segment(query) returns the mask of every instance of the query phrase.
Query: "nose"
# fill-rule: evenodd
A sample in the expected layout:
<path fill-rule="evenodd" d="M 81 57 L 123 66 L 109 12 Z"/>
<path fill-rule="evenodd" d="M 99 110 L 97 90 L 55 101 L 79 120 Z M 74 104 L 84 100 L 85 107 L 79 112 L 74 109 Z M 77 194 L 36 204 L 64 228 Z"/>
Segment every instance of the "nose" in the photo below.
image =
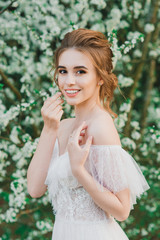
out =
<path fill-rule="evenodd" d="M 75 84 L 75 76 L 74 75 L 70 73 L 71 74 L 68 73 L 65 80 L 67 81 L 65 82 L 69 85 Z"/>

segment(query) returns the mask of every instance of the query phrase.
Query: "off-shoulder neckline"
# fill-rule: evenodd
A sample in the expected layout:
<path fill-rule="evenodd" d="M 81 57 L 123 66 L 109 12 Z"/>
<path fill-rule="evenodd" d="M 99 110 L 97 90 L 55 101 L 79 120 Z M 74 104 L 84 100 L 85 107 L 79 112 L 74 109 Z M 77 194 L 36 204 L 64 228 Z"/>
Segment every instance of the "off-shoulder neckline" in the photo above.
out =
<path fill-rule="evenodd" d="M 109 145 L 96 145 L 92 144 L 90 147 L 90 150 L 92 148 L 96 148 L 101 147 L 99 148 L 106 147 L 112 147 L 110 148 L 115 147 L 122 148 L 122 146 L 117 144 Z M 56 138 L 58 149 L 58 157 L 62 157 L 64 155 L 68 153 L 68 151 L 67 151 L 60 155 L 59 152 L 59 143 L 58 138 Z M 84 146 L 85 144 L 81 145 L 79 146 Z"/>

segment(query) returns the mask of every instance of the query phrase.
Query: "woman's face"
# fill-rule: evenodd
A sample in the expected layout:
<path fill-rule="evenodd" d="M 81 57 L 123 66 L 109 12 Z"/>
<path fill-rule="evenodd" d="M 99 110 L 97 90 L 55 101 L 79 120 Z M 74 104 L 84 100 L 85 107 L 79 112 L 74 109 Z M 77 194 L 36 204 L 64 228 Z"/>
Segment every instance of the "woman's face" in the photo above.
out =
<path fill-rule="evenodd" d="M 95 68 L 92 63 L 90 59 L 83 53 L 75 49 L 69 49 L 67 50 L 66 50 L 61 54 L 59 58 L 58 69 L 58 81 L 59 87 L 66 100 L 68 104 L 73 105 L 77 105 L 90 99 L 95 99 L 99 94 L 99 90 L 98 79 Z"/>

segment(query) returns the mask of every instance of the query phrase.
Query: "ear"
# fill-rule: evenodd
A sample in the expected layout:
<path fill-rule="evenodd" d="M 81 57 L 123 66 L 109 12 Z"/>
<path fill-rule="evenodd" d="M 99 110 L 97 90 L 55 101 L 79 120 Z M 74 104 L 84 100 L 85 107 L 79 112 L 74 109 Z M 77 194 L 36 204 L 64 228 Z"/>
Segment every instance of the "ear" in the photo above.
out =
<path fill-rule="evenodd" d="M 105 80 L 101 79 L 101 83 L 103 86 L 104 82 L 104 81 Z"/>
<path fill-rule="evenodd" d="M 104 84 L 104 82 L 101 78 L 98 82 L 99 87 L 100 86 Z"/>

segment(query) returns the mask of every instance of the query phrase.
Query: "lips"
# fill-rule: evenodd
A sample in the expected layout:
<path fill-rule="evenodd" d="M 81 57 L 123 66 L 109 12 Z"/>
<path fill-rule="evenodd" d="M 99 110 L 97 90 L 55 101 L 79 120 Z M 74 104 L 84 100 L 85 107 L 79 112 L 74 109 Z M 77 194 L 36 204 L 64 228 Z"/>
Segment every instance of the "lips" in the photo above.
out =
<path fill-rule="evenodd" d="M 65 89 L 65 91 L 80 91 L 82 89 Z"/>
<path fill-rule="evenodd" d="M 66 95 L 70 97 L 75 97 L 80 91 L 80 89 L 68 89 L 66 90 L 65 91 Z"/>

